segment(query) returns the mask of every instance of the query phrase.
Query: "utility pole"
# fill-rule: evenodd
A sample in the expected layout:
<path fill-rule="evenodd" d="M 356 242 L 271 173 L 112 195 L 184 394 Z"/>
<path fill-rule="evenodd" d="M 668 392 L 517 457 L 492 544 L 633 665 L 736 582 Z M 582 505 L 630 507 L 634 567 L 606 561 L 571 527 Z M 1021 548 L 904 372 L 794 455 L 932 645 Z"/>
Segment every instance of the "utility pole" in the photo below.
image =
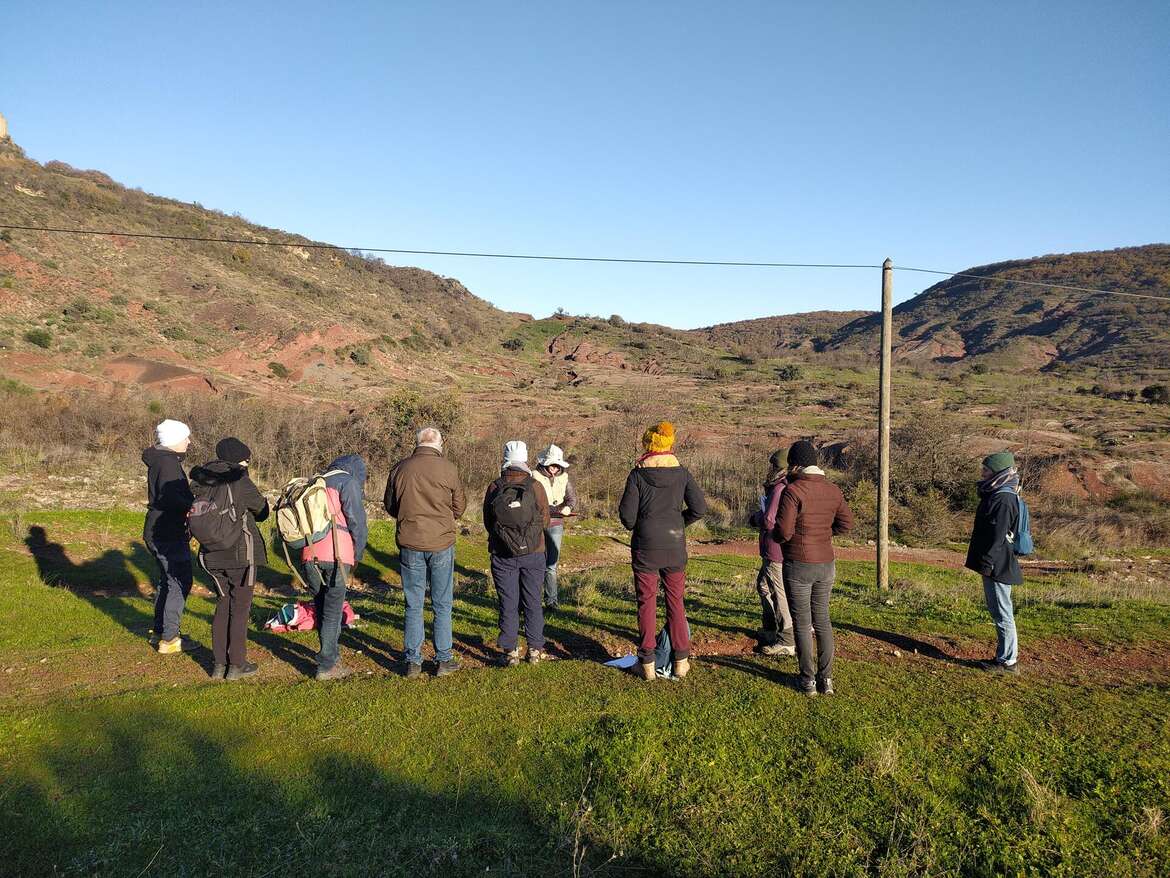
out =
<path fill-rule="evenodd" d="M 891 371 L 892 303 L 892 262 L 888 257 L 882 264 L 882 309 L 879 401 L 879 477 L 877 507 L 877 528 L 876 541 L 877 549 L 876 570 L 878 590 L 887 590 L 889 586 L 889 490 L 890 470 L 889 455 Z"/>

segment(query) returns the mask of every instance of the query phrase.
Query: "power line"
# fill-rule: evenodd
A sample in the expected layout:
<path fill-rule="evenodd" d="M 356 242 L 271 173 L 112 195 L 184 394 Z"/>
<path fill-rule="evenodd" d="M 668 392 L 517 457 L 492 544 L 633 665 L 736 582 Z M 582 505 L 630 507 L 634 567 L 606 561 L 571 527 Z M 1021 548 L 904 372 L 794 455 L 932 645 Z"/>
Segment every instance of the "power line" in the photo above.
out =
<path fill-rule="evenodd" d="M 0 224 L 0 229 L 65 234 L 103 236 L 253 246 L 286 247 L 353 252 L 457 257 L 593 263 L 737 267 L 832 269 L 881 269 L 881 264 L 772 262 L 717 260 L 698 260 L 530 254 L 348 246 L 314 242 L 274 241 L 136 232 Z M 906 266 L 894 265 L 894 270 L 974 279 L 994 283 L 1023 285 L 1097 295 L 1119 296 L 1166 302 L 1170 302 L 1170 296 L 1163 296 L 1069 285 Z"/>

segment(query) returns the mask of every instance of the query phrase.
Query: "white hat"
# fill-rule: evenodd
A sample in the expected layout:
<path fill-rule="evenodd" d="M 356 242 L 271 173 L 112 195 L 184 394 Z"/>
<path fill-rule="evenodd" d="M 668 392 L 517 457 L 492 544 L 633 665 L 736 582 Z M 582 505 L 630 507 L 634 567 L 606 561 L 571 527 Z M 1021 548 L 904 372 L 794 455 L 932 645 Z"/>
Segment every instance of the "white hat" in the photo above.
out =
<path fill-rule="evenodd" d="M 514 463 L 527 464 L 528 458 L 528 451 L 526 443 L 518 440 L 506 442 L 504 449 L 504 458 L 503 463 L 504 467 Z"/>
<path fill-rule="evenodd" d="M 550 444 L 547 449 L 540 454 L 537 461 L 540 466 L 558 466 L 565 470 L 571 465 L 565 460 L 563 450 L 555 444 Z"/>
<path fill-rule="evenodd" d="M 156 425 L 156 435 L 158 444 L 166 447 L 170 447 L 180 444 L 191 435 L 191 430 L 187 425 L 177 420 L 167 419 Z"/>

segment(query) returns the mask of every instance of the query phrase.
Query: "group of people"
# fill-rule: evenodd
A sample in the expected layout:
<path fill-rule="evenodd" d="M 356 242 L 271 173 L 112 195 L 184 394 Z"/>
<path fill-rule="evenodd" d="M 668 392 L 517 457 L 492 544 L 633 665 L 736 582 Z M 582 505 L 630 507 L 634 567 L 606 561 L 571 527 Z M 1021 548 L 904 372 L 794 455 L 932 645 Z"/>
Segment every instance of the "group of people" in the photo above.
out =
<path fill-rule="evenodd" d="M 182 653 L 181 619 L 192 584 L 191 535 L 196 518 L 225 515 L 238 524 L 239 539 L 231 544 L 200 545 L 198 558 L 219 596 L 212 624 L 213 676 L 231 681 L 257 672 L 247 656 L 247 630 L 258 567 L 266 562 L 265 542 L 256 524 L 270 515 L 269 505 L 249 476 L 250 449 L 236 437 L 219 440 L 215 458 L 185 474 L 183 462 L 192 438 L 189 427 L 170 418 L 157 425 L 155 444 L 142 453 L 148 472 L 148 508 L 143 539 L 159 566 L 153 632 L 159 654 Z M 833 537 L 851 530 L 854 517 L 840 489 L 827 478 L 812 442 L 800 441 L 770 457 L 762 495 L 750 521 L 758 528 L 761 564 L 756 583 L 761 605 L 760 649 L 763 654 L 798 657 L 800 690 L 808 695 L 833 694 L 834 635 L 828 608 L 835 577 Z M 500 664 L 519 665 L 521 621 L 528 663 L 545 660 L 544 613 L 558 606 L 557 570 L 566 521 L 576 514 L 578 498 L 562 448 L 550 444 L 530 466 L 527 443 L 516 439 L 505 443 L 499 477 L 488 486 L 481 505 L 498 608 Z M 641 453 L 629 473 L 617 512 L 631 536 L 631 560 L 637 609 L 638 645 L 635 672 L 643 679 L 684 678 L 690 670 L 691 635 L 685 607 L 687 555 L 686 528 L 707 514 L 704 493 L 674 452 L 675 426 L 663 420 L 644 431 Z M 394 520 L 405 606 L 403 674 L 410 679 L 423 673 L 424 604 L 429 591 L 433 615 L 432 639 L 437 677 L 460 669 L 453 651 L 452 614 L 457 523 L 467 508 L 465 489 L 455 465 L 444 455 L 443 434 L 430 426 L 418 432 L 413 453 L 392 466 L 382 501 Z M 332 528 L 299 546 L 302 579 L 314 599 L 320 644 L 315 678 L 328 681 L 349 675 L 338 645 L 349 577 L 364 555 L 368 533 L 364 493 L 368 467 L 360 455 L 349 454 L 333 460 L 322 474 Z M 967 566 L 983 576 L 987 604 L 998 629 L 998 649 L 989 669 L 1015 674 L 1018 658 L 1010 587 L 1022 581 L 1012 542 L 1020 528 L 1023 505 L 1008 498 L 1019 493 L 1019 476 L 1010 453 L 987 457 Z M 660 586 L 665 594 L 665 628 L 659 633 L 657 607 Z"/>

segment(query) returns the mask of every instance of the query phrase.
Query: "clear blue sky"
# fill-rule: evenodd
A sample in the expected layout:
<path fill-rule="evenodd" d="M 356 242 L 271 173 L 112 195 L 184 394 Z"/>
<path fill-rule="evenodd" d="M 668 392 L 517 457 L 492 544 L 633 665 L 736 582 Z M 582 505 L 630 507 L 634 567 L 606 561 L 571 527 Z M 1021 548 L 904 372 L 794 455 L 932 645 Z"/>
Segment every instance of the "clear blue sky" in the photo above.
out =
<path fill-rule="evenodd" d="M 854 3 L 708 2 L 440 3 L 66 3 L 7 0 L 0 57 L 0 110 L 31 157 L 102 169 L 124 183 L 335 243 L 371 246 L 774 261 L 894 262 L 955 270 L 1002 259 L 1170 240 L 1170 2 Z M 500 307 L 545 314 L 556 308 L 690 326 L 808 309 L 876 308 L 878 273 L 574 265 L 403 256 L 397 260 L 456 277 Z M 930 281 L 898 274 L 895 298 L 907 299 Z"/>

